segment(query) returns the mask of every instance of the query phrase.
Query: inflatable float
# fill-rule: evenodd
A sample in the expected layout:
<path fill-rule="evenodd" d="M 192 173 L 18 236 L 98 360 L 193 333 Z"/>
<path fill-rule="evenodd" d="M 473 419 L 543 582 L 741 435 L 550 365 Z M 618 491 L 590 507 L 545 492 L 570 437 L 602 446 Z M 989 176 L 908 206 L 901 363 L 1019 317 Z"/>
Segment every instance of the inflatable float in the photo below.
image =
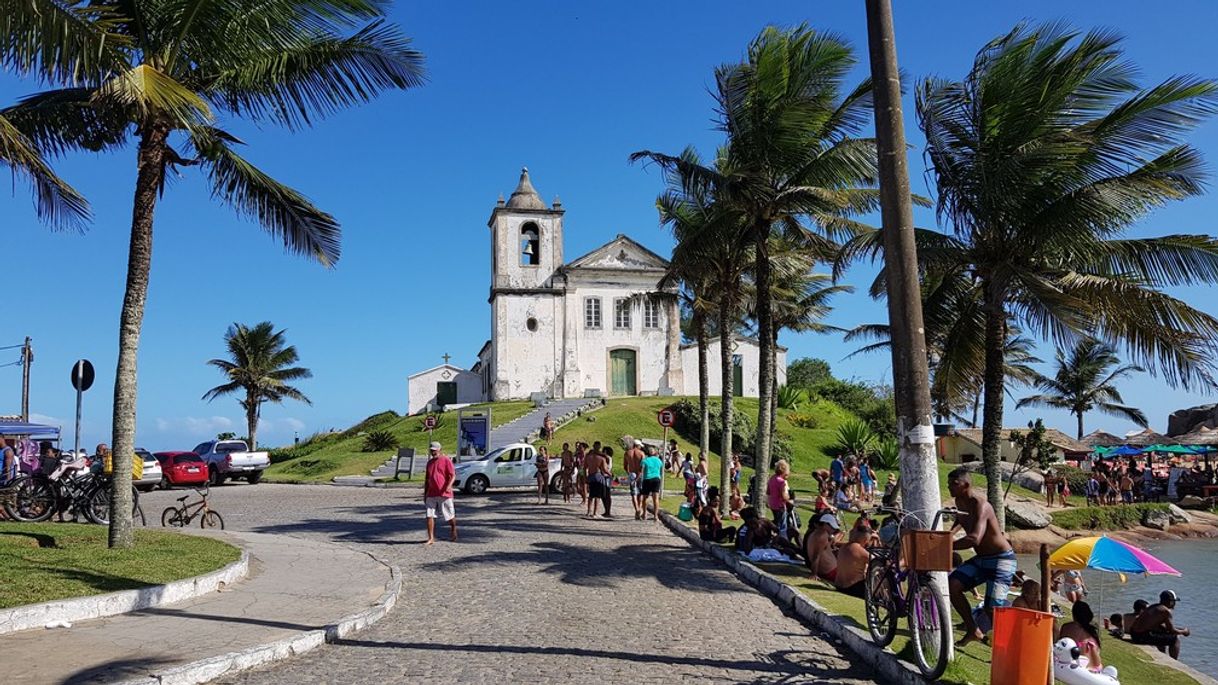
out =
<path fill-rule="evenodd" d="M 1120 685 L 1116 668 L 1108 665 L 1098 673 L 1088 669 L 1088 657 L 1081 654 L 1075 641 L 1069 638 L 1062 638 L 1055 643 L 1053 650 L 1053 658 L 1054 676 L 1057 681 L 1069 685 Z"/>

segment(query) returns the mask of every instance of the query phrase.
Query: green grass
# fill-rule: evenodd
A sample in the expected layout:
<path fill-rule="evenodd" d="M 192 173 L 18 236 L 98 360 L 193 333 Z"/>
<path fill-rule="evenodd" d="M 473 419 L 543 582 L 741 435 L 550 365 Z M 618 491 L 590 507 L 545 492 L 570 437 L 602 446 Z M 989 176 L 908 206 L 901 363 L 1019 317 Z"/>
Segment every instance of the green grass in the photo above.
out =
<path fill-rule="evenodd" d="M 811 580 L 805 567 L 786 564 L 755 564 L 795 588 L 831 614 L 844 618 L 848 622 L 865 631 L 866 625 L 863 600 L 840 593 L 828 583 Z M 1154 683 L 1158 685 L 1197 685 L 1197 681 L 1184 673 L 1154 663 L 1149 655 L 1139 647 L 1113 638 L 1104 638 L 1102 645 L 1102 656 L 1105 664 L 1117 667 L 1122 683 Z M 949 666 L 940 682 L 946 685 L 983 685 L 990 682 L 991 649 L 987 644 L 972 643 L 956 651 L 956 658 Z M 890 648 L 903 660 L 913 663 L 912 647 L 906 621 L 902 619 L 895 639 Z M 684 498 L 667 496 L 662 503 L 662 508 L 674 514 Z M 689 522 L 690 527 L 696 526 L 696 522 Z M 739 522 L 727 522 L 735 526 Z"/>
<path fill-rule="evenodd" d="M 264 480 L 275 482 L 328 482 L 336 476 L 347 475 L 369 475 L 370 471 L 391 458 L 396 451 L 362 452 L 364 437 L 354 430 L 346 432 L 345 437 L 323 438 L 324 446 L 317 450 L 297 449 L 294 453 L 309 452 L 303 455 L 274 463 L 264 473 Z M 417 454 L 424 455 L 431 439 L 427 431 L 421 429 L 423 418 L 418 415 L 375 421 L 375 429 L 387 431 L 397 437 L 401 446 L 415 448 Z M 492 423 L 497 426 L 507 423 L 532 411 L 532 404 L 528 401 L 511 401 L 472 406 L 471 409 L 492 408 Z M 456 451 L 456 433 L 457 412 L 453 411 L 442 415 L 443 423 L 434 432 L 434 439 L 440 441 L 451 455 Z"/>
<path fill-rule="evenodd" d="M 214 539 L 161 531 L 136 530 L 136 546 L 129 550 L 107 550 L 107 528 L 103 526 L 45 523 L 32 524 L 0 522 L 0 609 L 79 596 L 93 595 L 156 585 L 213 571 L 238 559 L 241 553 L 237 548 Z"/>
<path fill-rule="evenodd" d="M 1167 511 L 1170 505 L 1157 503 L 1140 503 L 1098 507 L 1079 507 L 1055 511 L 1050 515 L 1054 524 L 1067 530 L 1124 530 L 1140 525 L 1144 513 L 1148 511 Z"/>

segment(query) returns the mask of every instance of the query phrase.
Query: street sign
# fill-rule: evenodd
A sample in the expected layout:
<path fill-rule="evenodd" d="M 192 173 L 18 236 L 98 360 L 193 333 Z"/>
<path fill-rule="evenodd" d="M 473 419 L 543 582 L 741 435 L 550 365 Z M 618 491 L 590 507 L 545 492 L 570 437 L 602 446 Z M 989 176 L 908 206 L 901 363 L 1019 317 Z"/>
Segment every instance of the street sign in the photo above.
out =
<path fill-rule="evenodd" d="M 433 415 L 428 415 L 424 420 L 424 425 L 425 429 L 429 431 L 434 430 L 437 424 L 437 418 Z"/>
<path fill-rule="evenodd" d="M 666 408 L 659 411 L 657 415 L 658 424 L 666 428 L 672 428 L 675 424 L 675 413 L 671 408 Z"/>
<path fill-rule="evenodd" d="M 93 384 L 95 377 L 94 367 L 88 360 L 80 359 L 73 365 L 71 373 L 71 382 L 74 388 L 81 392 L 87 391 Z"/>

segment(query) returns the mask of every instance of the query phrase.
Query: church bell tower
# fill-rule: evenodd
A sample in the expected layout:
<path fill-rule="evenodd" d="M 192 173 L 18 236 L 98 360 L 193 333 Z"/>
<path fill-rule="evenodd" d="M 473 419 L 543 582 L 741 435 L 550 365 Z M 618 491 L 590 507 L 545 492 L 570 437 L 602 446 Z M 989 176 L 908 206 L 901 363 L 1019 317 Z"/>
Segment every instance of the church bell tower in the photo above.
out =
<path fill-rule="evenodd" d="M 564 294 L 563 284 L 555 284 L 556 273 L 563 265 L 563 209 L 557 197 L 550 208 L 546 206 L 532 185 L 528 169 L 523 168 L 517 187 L 506 202 L 500 197 L 489 219 L 492 255 L 489 300 L 491 306 L 490 399 L 499 400 L 528 398 L 532 393 L 543 392 L 552 397 L 561 396 L 563 369 L 561 362 Z"/>

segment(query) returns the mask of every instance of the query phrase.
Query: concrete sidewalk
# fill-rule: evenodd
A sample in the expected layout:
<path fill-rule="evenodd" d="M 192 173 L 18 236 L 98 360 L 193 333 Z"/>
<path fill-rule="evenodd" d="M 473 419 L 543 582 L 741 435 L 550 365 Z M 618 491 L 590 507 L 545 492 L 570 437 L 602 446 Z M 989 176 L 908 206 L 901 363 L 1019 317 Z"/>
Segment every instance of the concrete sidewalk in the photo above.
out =
<path fill-rule="evenodd" d="M 224 590 L 183 602 L 103 619 L 82 622 L 65 629 L 33 629 L 0 637 L 0 663 L 4 664 L 5 683 L 107 683 L 128 680 L 152 682 L 200 682 L 200 678 L 215 677 L 232 670 L 234 664 L 251 665 L 250 652 L 278 642 L 278 649 L 265 650 L 251 661 L 264 661 L 272 654 L 281 657 L 322 643 L 320 631 L 342 620 L 373 608 L 392 585 L 390 568 L 365 553 L 329 543 L 286 536 L 227 531 L 216 535 L 250 552 L 249 578 Z M 197 667 L 182 668 L 209 659 L 207 676 Z"/>

